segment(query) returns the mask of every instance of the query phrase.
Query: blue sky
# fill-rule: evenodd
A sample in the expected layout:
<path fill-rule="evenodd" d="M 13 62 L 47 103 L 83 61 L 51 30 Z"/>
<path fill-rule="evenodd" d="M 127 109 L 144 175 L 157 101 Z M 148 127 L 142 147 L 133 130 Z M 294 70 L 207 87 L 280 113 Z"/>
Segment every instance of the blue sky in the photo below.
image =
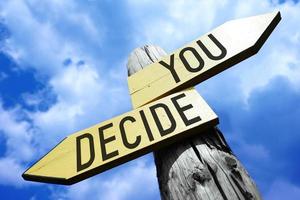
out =
<path fill-rule="evenodd" d="M 300 136 L 300 4 L 296 1 L 263 1 L 259 0 L 245 1 L 180 0 L 172 1 L 128 0 L 124 1 L 98 0 L 51 0 L 47 1 L 29 0 L 2 0 L 0 4 L 0 191 L 3 199 L 110 199 L 159 199 L 159 194 L 152 154 L 150 154 L 69 187 L 27 182 L 20 177 L 23 171 L 64 137 L 74 132 L 132 109 L 128 92 L 126 64 L 128 55 L 134 48 L 147 44 L 157 44 L 168 52 L 180 47 L 226 21 L 237 18 L 281 10 L 282 20 L 258 54 L 230 69 L 197 86 L 198 90 L 220 117 L 220 127 L 236 155 L 240 159 L 256 182 L 265 199 L 298 199 L 300 195 L 300 157 L 298 157 Z"/>

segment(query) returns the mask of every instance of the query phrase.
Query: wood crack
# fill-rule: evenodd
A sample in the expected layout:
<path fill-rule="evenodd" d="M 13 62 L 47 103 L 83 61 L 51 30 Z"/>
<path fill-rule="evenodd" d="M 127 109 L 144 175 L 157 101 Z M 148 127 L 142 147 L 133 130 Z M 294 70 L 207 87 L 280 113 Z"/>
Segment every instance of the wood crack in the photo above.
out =
<path fill-rule="evenodd" d="M 239 199 L 240 199 L 239 195 L 240 196 L 236 190 L 236 189 L 229 176 L 224 169 L 215 158 L 211 153 L 209 150 L 208 153 L 209 154 L 211 158 L 215 163 L 223 172 L 228 181 L 232 187 L 233 190 L 236 194 L 238 198 Z"/>
<path fill-rule="evenodd" d="M 210 165 L 209 166 L 208 162 L 206 162 L 206 167 L 207 165 L 208 169 L 210 172 L 213 178 L 215 183 L 219 190 L 224 200 L 228 200 L 228 199 L 218 179 L 214 171 Z"/>

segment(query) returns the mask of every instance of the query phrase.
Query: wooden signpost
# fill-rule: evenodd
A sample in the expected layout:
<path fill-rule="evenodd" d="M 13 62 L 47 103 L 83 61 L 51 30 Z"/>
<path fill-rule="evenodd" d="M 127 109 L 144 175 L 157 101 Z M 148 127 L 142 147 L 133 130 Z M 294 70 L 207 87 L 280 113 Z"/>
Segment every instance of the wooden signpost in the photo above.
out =
<path fill-rule="evenodd" d="M 166 200 L 177 200 L 218 199 L 230 200 L 253 199 L 261 199 L 260 195 L 255 184 L 243 166 L 235 156 L 228 145 L 220 130 L 215 127 L 211 127 L 204 131 L 200 131 L 194 136 L 173 144 L 154 152 L 157 175 L 160 191 L 161 199 Z M 135 49 L 129 57 L 127 66 L 130 76 L 133 68 L 135 71 L 144 69 L 143 67 L 160 60 L 160 58 L 167 54 L 158 46 L 147 45 L 143 47 Z"/>
<path fill-rule="evenodd" d="M 150 152 L 178 140 L 196 133 L 200 130 L 204 130 L 218 123 L 218 119 L 215 113 L 208 106 L 195 89 L 189 89 L 175 93 L 171 95 L 132 111 L 121 115 L 78 132 L 71 135 L 66 138 L 56 147 L 22 175 L 27 180 L 64 184 L 72 184 L 132 159 Z"/>
<path fill-rule="evenodd" d="M 177 50 L 169 55 L 165 55 L 163 50 L 152 45 L 133 52 L 129 58 L 128 67 L 128 84 L 134 110 L 75 133 L 67 137 L 52 150 L 31 167 L 22 175 L 25 180 L 63 184 L 72 184 L 155 150 L 155 159 L 162 199 L 259 199 L 260 197 L 255 185 L 241 164 L 234 156 L 221 133 L 216 127 L 219 119 L 192 86 L 201 82 L 253 55 L 258 51 L 281 19 L 279 11 L 248 18 L 230 21 L 218 27 L 206 35 Z M 198 188 L 195 180 L 201 184 Z"/>

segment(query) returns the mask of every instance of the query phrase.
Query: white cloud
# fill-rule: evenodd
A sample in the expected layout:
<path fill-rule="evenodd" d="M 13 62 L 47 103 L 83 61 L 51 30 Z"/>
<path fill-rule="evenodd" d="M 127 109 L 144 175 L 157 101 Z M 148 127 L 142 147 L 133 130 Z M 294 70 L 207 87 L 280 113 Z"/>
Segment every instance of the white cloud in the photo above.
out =
<path fill-rule="evenodd" d="M 1 11 L 1 15 L 4 19 L 4 23 L 12 33 L 11 37 L 6 41 L 6 52 L 10 55 L 23 67 L 35 67 L 40 74 L 52 75 L 59 71 L 62 66 L 63 61 L 68 58 L 74 59 L 89 60 L 90 56 L 84 52 L 90 50 L 89 45 L 99 43 L 102 37 L 93 20 L 87 12 L 83 12 L 74 1 L 23 1 L 13 0 L 0 2 Z"/>
<path fill-rule="evenodd" d="M 14 169 L 23 170 L 25 163 L 35 160 L 51 148 L 68 134 L 94 124 L 110 117 L 118 112 L 120 108 L 129 105 L 129 97 L 120 100 L 116 97 L 124 96 L 125 87 L 119 87 L 119 76 L 110 71 L 101 77 L 98 70 L 101 66 L 101 61 L 92 55 L 97 55 L 91 44 L 99 47 L 102 36 L 101 32 L 105 27 L 95 25 L 94 19 L 87 10 L 81 9 L 82 5 L 74 1 L 19 1 L 13 0 L 0 3 L 0 12 L 4 23 L 12 33 L 0 50 L 11 56 L 18 65 L 25 70 L 29 67 L 34 68 L 38 79 L 47 76 L 46 88 L 31 94 L 24 94 L 23 96 L 28 105 L 33 106 L 45 103 L 42 99 L 49 98 L 44 94 L 50 91 L 57 98 L 48 110 L 26 111 L 20 106 L 10 110 L 0 107 L 0 133 L 4 135 L 5 143 L 5 155 L 0 159 L 13 161 L 11 165 L 16 164 Z M 21 174 L 13 170 L 6 173 L 8 177 L 13 177 L 18 181 Z M 67 58 L 72 62 L 66 67 L 63 63 Z M 116 82 L 111 84 L 108 80 Z"/>
<path fill-rule="evenodd" d="M 261 1 L 257 0 L 249 2 L 241 1 L 231 1 L 227 0 L 215 1 L 180 0 L 174 1 L 165 1 L 158 3 L 151 1 L 128 0 L 128 8 L 135 11 L 130 13 L 135 20 L 135 28 L 138 32 L 137 36 L 139 36 L 138 42 L 147 42 L 151 43 L 153 42 L 162 47 L 172 51 L 190 41 L 204 34 L 213 28 L 231 19 L 258 14 L 265 12 L 272 11 L 271 4 L 269 1 Z"/>
<path fill-rule="evenodd" d="M 17 108 L 12 110 L 7 110 L 3 109 L 2 104 L 0 104 L 0 122 L 1 126 L 0 129 L 0 133 L 4 134 L 4 138 L 6 139 L 6 155 L 15 158 L 19 161 L 29 161 L 33 158 L 33 154 L 34 148 L 31 143 L 33 132 L 31 128 L 29 123 L 25 121 L 19 119 L 22 114 Z"/>
<path fill-rule="evenodd" d="M 98 72 L 92 67 L 85 64 L 78 66 L 74 64 L 63 68 L 54 76 L 50 79 L 48 87 L 51 87 L 51 92 L 56 95 L 56 102 L 46 110 L 39 110 L 34 112 L 30 111 L 26 112 L 36 130 L 34 140 L 38 147 L 39 154 L 43 154 L 58 142 L 68 135 L 74 132 L 82 129 L 110 118 L 120 113 L 120 108 L 129 107 L 129 97 L 126 99 L 127 91 L 126 85 L 120 86 L 118 82 L 119 76 L 116 74 L 110 75 L 110 74 L 103 78 L 100 77 Z M 44 92 L 39 91 L 35 94 L 25 95 L 27 102 L 31 105 L 43 103 L 42 99 L 48 97 L 43 95 Z M 112 85 L 110 81 L 115 82 Z"/>
<path fill-rule="evenodd" d="M 185 0 L 171 1 L 163 1 L 158 4 L 152 1 L 144 1 L 128 0 L 128 9 L 135 11 L 129 12 L 135 20 L 135 29 L 137 32 L 136 36 L 138 36 L 137 43 L 141 45 L 147 42 L 156 44 L 170 50 L 177 48 L 190 40 L 195 38 L 209 30 L 217 18 L 216 14 L 219 9 L 227 3 L 227 1 L 199 1 L 191 0 L 183 1 Z"/>
<path fill-rule="evenodd" d="M 23 163 L 36 158 L 65 136 L 75 131 L 101 121 L 119 113 L 129 107 L 129 99 L 125 77 L 125 63 L 122 59 L 116 62 L 120 65 L 108 70 L 107 74 L 101 73 L 101 60 L 96 56 L 95 47 L 100 46 L 107 27 L 99 26 L 100 21 L 95 21 L 96 16 L 91 16 L 87 10 L 81 9 L 79 4 L 72 1 L 40 1 L 36 0 L 24 1 L 11 0 L 0 3 L 1 14 L 12 33 L 11 37 L 7 40 L 5 51 L 19 63 L 20 67 L 34 67 L 38 74 L 45 74 L 48 79 L 48 86 L 58 99 L 47 111 L 27 112 L 30 122 L 20 118 L 24 113 L 17 108 L 13 110 L 6 110 L 0 107 L 1 132 L 5 135 L 7 150 L 5 157 L 0 158 L 0 169 L 5 166 L 10 166 L 12 171 L 8 173 L 0 173 L 0 183 L 4 185 L 4 180 L 8 180 L 8 184 L 21 185 L 20 172 L 24 170 Z M 256 56 L 211 80 L 203 84 L 201 90 L 209 98 L 217 98 L 221 101 L 232 101 L 233 97 L 246 99 L 253 90 L 267 84 L 274 76 L 283 75 L 293 82 L 295 87 L 299 87 L 300 79 L 299 61 L 300 47 L 300 4 L 289 2 L 280 5 L 275 2 L 261 1 L 257 0 L 251 1 L 197 1 L 193 0 L 165 1 L 159 4 L 146 0 L 142 1 L 130 0 L 127 8 L 133 20 L 134 32 L 132 38 L 136 38 L 132 43 L 138 46 L 148 42 L 152 42 L 163 47 L 167 50 L 173 50 L 201 35 L 218 25 L 230 19 L 253 15 L 278 9 L 282 11 L 282 21 L 260 52 Z M 149 196 L 157 193 L 157 184 L 153 162 L 149 167 L 145 163 L 143 158 L 130 165 L 126 165 L 120 173 L 115 171 L 106 178 L 99 176 L 82 182 L 61 191 L 55 197 L 63 199 L 82 199 L 87 197 L 97 199 L 131 199 L 142 194 Z M 262 160 L 269 157 L 268 150 L 259 145 L 245 144 L 245 152 L 254 151 L 258 154 L 249 156 L 259 156 Z M 38 92 L 27 96 L 28 103 L 32 105 L 41 103 L 42 94 Z M 70 58 L 72 62 L 69 66 L 63 66 L 63 61 Z M 85 64 L 77 65 L 80 60 L 85 60 Z M 234 87 L 235 95 L 229 95 Z M 79 31 L 73 34 L 69 30 Z M 55 187 L 53 194 L 57 191 Z"/>
<path fill-rule="evenodd" d="M 17 161 L 11 158 L 0 158 L 0 183 L 4 185 L 13 185 L 19 187 L 21 187 L 24 183 L 24 181 L 22 179 L 21 174 L 23 173 L 24 169 Z"/>
<path fill-rule="evenodd" d="M 13 0 L 0 3 L 1 13 L 4 23 L 9 29 L 12 34 L 6 41 L 3 51 L 13 57 L 20 67 L 25 68 L 32 67 L 36 69 L 36 74 L 38 79 L 46 76 L 47 80 L 47 90 L 43 89 L 32 94 L 24 94 L 23 96 L 28 105 L 32 106 L 47 102 L 40 100 L 48 97 L 42 95 L 49 90 L 53 93 L 57 100 L 47 111 L 26 112 L 37 132 L 34 139 L 35 143 L 40 147 L 38 151 L 43 152 L 67 135 L 73 132 L 86 127 L 114 115 L 122 105 L 129 105 L 129 97 L 119 100 L 115 97 L 121 96 L 127 93 L 127 88 L 119 85 L 119 77 L 114 72 L 114 68 L 108 70 L 107 75 L 100 75 L 101 60 L 94 56 L 98 53 L 94 47 L 100 46 L 105 28 L 99 20 L 99 16 L 92 16 L 88 9 L 84 9 L 85 3 L 78 2 L 69 0 L 65 1 L 38 1 L 34 0 L 24 1 L 19 1 Z M 63 62 L 68 59 L 72 62 L 68 66 L 64 66 Z M 126 76 L 122 80 L 126 81 Z M 107 80 L 113 81 L 113 84 Z"/>
<path fill-rule="evenodd" d="M 90 67 L 86 66 L 70 66 L 66 68 L 63 68 L 57 76 L 54 76 L 50 81 L 50 85 L 57 97 L 57 102 L 45 112 L 46 111 L 40 111 L 29 114 L 34 123 L 43 134 L 40 136 L 51 144 L 61 139 L 77 129 L 82 128 L 90 123 L 92 117 L 93 117 L 101 111 L 92 111 L 96 108 L 103 108 L 103 98 L 101 98 L 101 94 L 103 94 L 103 81 L 99 79 L 97 72 Z"/>
<path fill-rule="evenodd" d="M 246 100 L 253 89 L 266 85 L 275 76 L 282 75 L 286 77 L 294 83 L 295 87 L 299 88 L 300 82 L 299 76 L 300 70 L 298 66 L 300 62 L 299 57 L 300 53 L 299 42 L 300 28 L 298 25 L 300 22 L 300 4 L 290 1 L 280 4 L 276 1 L 262 1 L 258 0 L 250 1 L 196 1 L 192 0 L 184 1 L 165 1 L 160 4 L 155 4 L 150 1 L 139 1 L 129 0 L 129 7 L 136 12 L 131 12 L 133 18 L 136 19 L 136 32 L 139 37 L 137 44 L 142 45 L 146 43 L 154 43 L 169 51 L 171 51 L 202 35 L 228 20 L 270 12 L 276 10 L 280 10 L 282 15 L 282 20 L 271 36 L 258 54 L 226 72 L 222 73 L 221 77 L 216 79 L 208 80 L 209 83 L 201 83 L 206 87 L 201 91 L 216 95 L 217 90 L 222 90 L 224 83 L 231 84 L 231 79 L 236 79 L 240 84 L 240 91 Z M 160 11 L 160 15 L 153 11 Z M 149 13 L 145 10 L 150 8 Z M 217 86 L 214 89 L 212 85 Z"/>
<path fill-rule="evenodd" d="M 92 200 L 96 200 L 100 199 L 105 200 L 114 200 L 137 199 L 152 199 L 157 197 L 157 182 L 155 178 L 155 167 L 153 163 L 147 165 L 145 157 L 136 160 L 118 168 L 118 171 L 114 173 L 110 176 L 106 178 L 102 178 L 101 176 L 86 180 L 72 186 L 66 191 L 59 192 L 54 190 L 53 194 L 53 199 L 71 199 L 78 200 L 88 198 Z"/>
<path fill-rule="evenodd" d="M 29 122 L 19 120 L 21 113 L 19 109 L 7 110 L 3 109 L 2 104 L 0 104 L 0 134 L 2 134 L 5 139 L 6 143 L 5 144 L 1 144 L 2 148 L 5 148 L 5 151 L 2 157 L 0 157 L 0 184 L 7 185 L 13 185 L 19 187 L 24 185 L 24 181 L 22 180 L 21 176 L 25 169 L 23 164 L 33 159 L 35 152 L 34 146 L 32 143 L 32 138 L 34 133 L 30 126 Z"/>

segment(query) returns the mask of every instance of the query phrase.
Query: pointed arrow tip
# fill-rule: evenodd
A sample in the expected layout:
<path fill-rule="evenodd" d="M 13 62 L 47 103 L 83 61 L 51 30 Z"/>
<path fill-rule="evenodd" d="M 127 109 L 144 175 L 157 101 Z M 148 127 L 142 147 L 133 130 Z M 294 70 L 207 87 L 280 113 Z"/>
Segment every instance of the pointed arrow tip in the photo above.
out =
<path fill-rule="evenodd" d="M 37 182 L 46 183 L 58 184 L 65 185 L 69 185 L 73 183 L 67 180 L 68 179 L 53 177 L 49 177 L 37 175 L 30 173 L 26 171 L 22 175 L 22 177 L 24 180 Z"/>
<path fill-rule="evenodd" d="M 68 177 L 68 171 L 63 168 L 65 165 L 69 165 L 69 163 L 61 163 L 61 164 L 57 166 L 57 162 L 60 162 L 60 158 L 67 155 L 67 154 L 66 150 L 61 150 L 67 147 L 66 145 L 68 136 L 60 142 L 51 150 L 46 154 L 39 160 L 26 170 L 22 175 L 22 176 L 24 180 L 40 182 L 51 183 L 67 185 L 69 185 L 73 183 L 70 179 L 66 178 Z"/>
<path fill-rule="evenodd" d="M 264 19 L 266 27 L 264 32 L 261 35 L 254 45 L 254 49 L 256 54 L 261 48 L 265 42 L 271 34 L 280 21 L 281 19 L 281 14 L 279 10 L 277 10 L 270 13 L 264 14 L 260 16 L 256 16 L 262 18 L 262 20 Z"/>

